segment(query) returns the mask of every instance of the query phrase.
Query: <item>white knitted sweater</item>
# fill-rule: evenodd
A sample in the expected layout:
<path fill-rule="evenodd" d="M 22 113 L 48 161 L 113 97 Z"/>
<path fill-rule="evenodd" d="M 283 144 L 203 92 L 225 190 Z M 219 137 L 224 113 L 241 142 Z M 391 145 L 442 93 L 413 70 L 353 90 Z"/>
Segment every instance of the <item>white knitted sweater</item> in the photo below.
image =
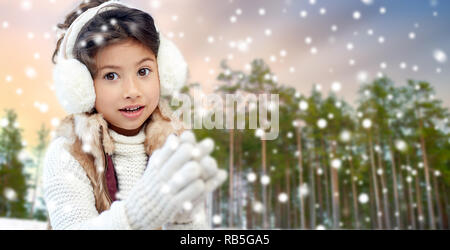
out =
<path fill-rule="evenodd" d="M 95 200 L 92 186 L 84 170 L 77 160 L 68 152 L 64 149 L 63 145 L 66 139 L 62 137 L 60 137 L 52 141 L 45 155 L 43 179 L 44 198 L 46 203 L 51 223 L 53 229 L 131 229 L 124 208 L 123 201 L 136 182 L 141 178 L 147 165 L 148 157 L 145 152 L 144 146 L 145 134 L 143 129 L 135 136 L 123 136 L 110 129 L 108 130 L 115 143 L 115 150 L 112 158 L 117 176 L 119 189 L 116 195 L 117 201 L 113 202 L 110 209 L 99 214 L 95 206 Z M 167 223 L 163 225 L 163 229 L 210 229 L 205 219 L 204 221 L 195 221 L 182 225 L 171 223 Z M 206 213 L 203 207 L 202 211 L 205 215 L 201 217 L 206 218 Z"/>

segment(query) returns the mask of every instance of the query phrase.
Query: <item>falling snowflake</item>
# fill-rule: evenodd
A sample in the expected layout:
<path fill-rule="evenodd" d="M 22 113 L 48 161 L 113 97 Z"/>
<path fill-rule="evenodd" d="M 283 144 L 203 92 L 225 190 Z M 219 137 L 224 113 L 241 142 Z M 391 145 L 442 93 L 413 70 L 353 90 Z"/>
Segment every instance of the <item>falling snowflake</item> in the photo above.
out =
<path fill-rule="evenodd" d="M 304 111 L 308 109 L 308 106 L 309 108 L 308 102 L 307 102 L 303 100 L 301 102 L 300 100 L 299 106 L 300 110 Z"/>
<path fill-rule="evenodd" d="M 7 200 L 12 201 L 16 201 L 17 199 L 17 194 L 14 189 L 7 187 L 4 190 L 4 196 Z"/>
<path fill-rule="evenodd" d="M 437 49 L 433 52 L 433 56 L 436 61 L 440 63 L 445 63 L 447 60 L 447 56 L 445 52 L 439 49 Z"/>
<path fill-rule="evenodd" d="M 261 184 L 265 186 L 269 184 L 270 182 L 270 177 L 266 175 L 263 175 L 261 178 Z"/>
<path fill-rule="evenodd" d="M 257 213 L 261 213 L 263 210 L 263 204 L 261 202 L 257 201 L 256 200 L 253 204 L 253 211 Z"/>
<path fill-rule="evenodd" d="M 247 180 L 250 182 L 255 182 L 257 177 L 255 173 L 248 173 L 247 176 Z"/>
<path fill-rule="evenodd" d="M 337 92 L 339 92 L 341 90 L 342 86 L 340 82 L 333 82 L 331 87 L 332 91 Z"/>
<path fill-rule="evenodd" d="M 395 143 L 396 148 L 400 151 L 405 151 L 407 149 L 407 145 L 405 141 L 401 140 L 397 140 Z"/>
<path fill-rule="evenodd" d="M 222 219 L 221 215 L 214 215 L 212 220 L 214 221 L 212 222 L 216 225 L 218 225 L 222 223 Z"/>
<path fill-rule="evenodd" d="M 0 127 L 4 128 L 8 126 L 9 124 L 9 122 L 7 118 L 2 118 L 0 121 Z"/>
<path fill-rule="evenodd" d="M 259 14 L 259 15 L 263 16 L 267 13 L 266 12 L 264 8 L 260 8 L 258 12 Z"/>
<path fill-rule="evenodd" d="M 361 193 L 358 198 L 359 202 L 362 204 L 366 204 L 369 200 L 369 196 L 367 194 L 363 193 Z"/>
<path fill-rule="evenodd" d="M 372 121 L 369 119 L 364 119 L 362 123 L 363 127 L 367 129 L 370 128 L 371 128 L 372 124 Z"/>
<path fill-rule="evenodd" d="M 322 129 L 326 128 L 327 124 L 327 121 L 324 119 L 319 119 L 317 123 L 317 126 Z"/>
<path fill-rule="evenodd" d="M 341 132 L 340 137 L 341 141 L 346 142 L 350 141 L 351 137 L 351 133 L 349 131 L 345 130 Z"/>
<path fill-rule="evenodd" d="M 35 69 L 34 68 L 29 66 L 30 67 L 26 67 L 25 72 L 26 76 L 31 79 L 34 79 L 37 75 L 37 73 Z"/>
<path fill-rule="evenodd" d="M 288 199 L 288 197 L 286 193 L 280 193 L 278 196 L 278 200 L 283 203 L 285 203 Z"/>
<path fill-rule="evenodd" d="M 342 165 L 342 163 L 340 159 L 333 159 L 331 162 L 331 166 L 336 169 L 339 169 Z"/>
<path fill-rule="evenodd" d="M 308 195 L 309 194 L 309 190 L 308 183 L 303 183 L 302 186 L 298 187 L 298 192 L 299 196 L 302 196 L 303 197 Z"/>
<path fill-rule="evenodd" d="M 26 11 L 28 11 L 32 9 L 32 2 L 28 0 L 22 0 L 21 3 L 21 8 Z"/>
<path fill-rule="evenodd" d="M 308 12 L 304 10 L 302 10 L 301 12 L 300 10 L 300 14 L 299 12 L 300 17 L 305 18 L 308 16 Z"/>

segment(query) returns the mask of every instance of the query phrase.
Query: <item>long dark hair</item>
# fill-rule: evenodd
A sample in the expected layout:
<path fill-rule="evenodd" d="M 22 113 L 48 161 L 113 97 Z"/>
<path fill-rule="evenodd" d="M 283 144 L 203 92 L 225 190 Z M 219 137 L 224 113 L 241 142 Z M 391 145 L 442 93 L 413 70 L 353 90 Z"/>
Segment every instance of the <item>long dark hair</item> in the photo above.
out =
<path fill-rule="evenodd" d="M 111 4 L 106 7 L 116 6 L 120 7 L 109 10 L 101 11 L 82 28 L 76 40 L 73 54 L 75 58 L 87 66 L 93 78 L 97 75 L 97 67 L 94 59 L 97 53 L 100 49 L 112 44 L 122 42 L 128 39 L 134 39 L 146 46 L 157 56 L 160 42 L 159 35 L 155 27 L 153 18 L 147 13 L 139 10 L 126 7 L 122 5 Z M 88 1 L 84 1 L 73 11 L 66 16 L 65 22 L 57 25 L 58 29 L 68 29 L 77 17 L 87 10 L 109 1 L 107 0 L 92 0 Z M 56 64 L 55 58 L 64 37 L 63 35 L 57 42 L 57 46 L 52 57 L 52 62 Z"/>

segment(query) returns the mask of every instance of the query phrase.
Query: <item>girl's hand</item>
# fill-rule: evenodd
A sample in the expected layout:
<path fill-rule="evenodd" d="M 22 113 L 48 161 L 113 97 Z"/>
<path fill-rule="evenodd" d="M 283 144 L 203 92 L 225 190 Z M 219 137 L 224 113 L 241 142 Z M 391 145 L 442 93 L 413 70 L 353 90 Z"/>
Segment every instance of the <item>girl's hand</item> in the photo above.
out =
<path fill-rule="evenodd" d="M 216 171 L 212 172 L 210 176 L 205 180 L 205 188 L 203 193 L 198 198 L 193 201 L 187 201 L 183 204 L 183 208 L 176 214 L 174 218 L 171 222 L 177 224 L 184 224 L 195 221 L 201 221 L 205 219 L 203 216 L 205 216 L 202 209 L 205 205 L 208 194 L 214 191 L 226 180 L 227 176 L 227 172 L 224 170 L 216 168 Z M 216 160 L 209 156 L 202 158 L 201 165 L 203 169 L 207 168 L 211 168 L 211 166 L 217 166 Z"/>
<path fill-rule="evenodd" d="M 130 192 L 128 197 L 124 201 L 126 213 L 131 227 L 135 229 L 154 229 L 160 227 L 165 223 L 171 220 L 174 216 L 182 207 L 185 202 L 196 200 L 204 193 L 205 187 L 205 183 L 202 178 L 202 168 L 198 162 L 191 160 L 195 146 L 189 142 L 181 141 L 176 135 L 170 135 L 161 149 L 155 151 L 149 160 L 148 166 L 142 178 L 138 181 Z"/>
<path fill-rule="evenodd" d="M 214 143 L 212 139 L 207 138 L 197 144 L 193 132 L 185 132 L 180 137 L 181 142 L 187 142 L 196 145 L 193 151 L 193 156 L 199 163 L 202 169 L 201 177 L 205 184 L 205 189 L 201 196 L 193 201 L 187 201 L 183 204 L 183 208 L 177 213 L 171 222 L 177 224 L 183 224 L 195 221 L 196 220 L 204 220 L 201 208 L 205 206 L 207 195 L 212 192 L 222 184 L 227 179 L 227 171 L 218 168 L 216 160 L 210 156 L 214 148 Z"/>

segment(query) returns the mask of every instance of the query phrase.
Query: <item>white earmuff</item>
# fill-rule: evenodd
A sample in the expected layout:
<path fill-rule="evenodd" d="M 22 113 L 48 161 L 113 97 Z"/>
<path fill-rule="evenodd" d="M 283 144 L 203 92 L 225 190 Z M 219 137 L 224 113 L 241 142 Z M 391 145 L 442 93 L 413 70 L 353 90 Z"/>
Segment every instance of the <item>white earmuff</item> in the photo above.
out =
<path fill-rule="evenodd" d="M 160 33 L 160 44 L 157 59 L 159 75 L 160 85 L 161 87 L 160 92 L 162 96 L 170 96 L 179 91 L 186 83 L 188 76 L 188 67 L 182 54 L 173 42 L 169 40 Z"/>

